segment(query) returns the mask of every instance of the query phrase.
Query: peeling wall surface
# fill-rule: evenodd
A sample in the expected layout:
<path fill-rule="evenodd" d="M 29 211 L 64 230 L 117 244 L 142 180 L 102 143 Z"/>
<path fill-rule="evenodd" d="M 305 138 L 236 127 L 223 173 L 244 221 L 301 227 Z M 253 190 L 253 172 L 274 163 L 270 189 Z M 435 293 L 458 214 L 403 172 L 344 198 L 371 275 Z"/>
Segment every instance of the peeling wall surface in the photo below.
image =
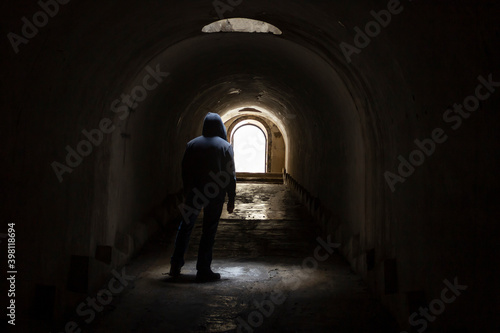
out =
<path fill-rule="evenodd" d="M 299 195 L 324 233 L 340 244 L 342 254 L 404 328 L 416 301 L 440 298 L 444 279 L 469 287 L 435 325 L 444 332 L 461 329 L 477 332 L 498 330 L 499 300 L 499 188 L 500 62 L 500 2 L 488 0 L 470 1 L 347 1 L 251 0 L 235 1 L 226 12 L 209 0 L 175 1 L 103 1 L 22 0 L 2 2 L 2 111 L 8 118 L 2 122 L 3 233 L 7 233 L 7 223 L 16 223 L 17 299 L 19 317 L 39 306 L 36 296 L 48 290 L 54 296 L 53 318 L 64 319 L 91 290 L 95 290 L 110 277 L 111 271 L 127 263 L 158 230 L 158 224 L 150 218 L 151 211 L 166 202 L 176 204 L 182 186 L 180 165 L 187 141 L 201 134 L 202 121 L 208 111 L 225 115 L 238 108 L 253 107 L 268 110 L 263 116 L 284 136 L 286 183 Z M 232 16 L 268 22 L 283 34 L 230 32 L 202 33 L 203 26 Z"/>

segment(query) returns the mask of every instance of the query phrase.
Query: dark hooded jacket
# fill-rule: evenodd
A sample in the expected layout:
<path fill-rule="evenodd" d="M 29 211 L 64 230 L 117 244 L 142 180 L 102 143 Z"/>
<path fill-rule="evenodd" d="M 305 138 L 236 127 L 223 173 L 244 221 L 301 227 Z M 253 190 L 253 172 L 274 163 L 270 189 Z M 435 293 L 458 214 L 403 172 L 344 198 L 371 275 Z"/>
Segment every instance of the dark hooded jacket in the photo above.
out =
<path fill-rule="evenodd" d="M 203 194 L 206 199 L 213 201 L 224 201 L 226 192 L 230 200 L 234 200 L 235 196 L 236 180 L 234 162 L 234 154 L 232 146 L 227 140 L 227 132 L 220 116 L 214 113 L 208 113 L 204 120 L 202 135 L 188 142 L 182 163 L 182 175 L 184 188 L 184 192 L 187 198 L 189 193 L 194 191 Z"/>

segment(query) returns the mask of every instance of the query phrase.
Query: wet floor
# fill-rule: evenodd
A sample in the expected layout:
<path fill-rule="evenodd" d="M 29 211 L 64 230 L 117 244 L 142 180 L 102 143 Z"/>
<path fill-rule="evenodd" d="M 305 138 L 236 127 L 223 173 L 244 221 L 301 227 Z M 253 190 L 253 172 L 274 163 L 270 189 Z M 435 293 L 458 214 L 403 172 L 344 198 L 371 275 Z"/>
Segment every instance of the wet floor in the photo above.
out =
<path fill-rule="evenodd" d="M 283 184 L 238 183 L 236 205 L 234 214 L 223 213 L 216 239 L 212 269 L 222 275 L 221 280 L 213 283 L 198 284 L 194 282 L 197 247 L 201 230 L 200 218 L 194 230 L 181 277 L 175 280 L 166 274 L 169 270 L 169 258 L 172 252 L 173 234 L 169 236 L 167 241 L 154 241 L 135 259 L 126 268 L 127 274 L 134 275 L 135 279 L 126 291 L 114 297 L 113 302 L 104 309 L 93 322 L 80 327 L 90 332 L 382 332 L 398 332 L 397 327 L 384 309 L 373 299 L 359 276 L 351 272 L 348 264 L 332 249 L 336 247 L 326 238 L 317 239 L 319 234 L 308 218 L 302 206 Z"/>

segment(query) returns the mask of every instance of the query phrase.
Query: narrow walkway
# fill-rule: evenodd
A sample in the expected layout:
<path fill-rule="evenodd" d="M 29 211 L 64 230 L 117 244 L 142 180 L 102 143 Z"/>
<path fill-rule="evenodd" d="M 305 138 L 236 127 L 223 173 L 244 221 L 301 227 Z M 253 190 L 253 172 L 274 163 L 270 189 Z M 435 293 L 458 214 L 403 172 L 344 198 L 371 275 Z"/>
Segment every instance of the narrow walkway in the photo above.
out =
<path fill-rule="evenodd" d="M 315 253 L 315 249 L 319 246 L 317 234 L 304 212 L 303 208 L 284 185 L 274 184 L 238 183 L 235 214 L 223 213 L 215 243 L 213 270 L 222 274 L 221 281 L 203 284 L 194 283 L 197 248 L 201 230 L 200 219 L 193 233 L 182 277 L 175 282 L 167 275 L 172 246 L 168 248 L 162 242 L 154 242 L 126 268 L 127 274 L 136 276 L 132 287 L 117 297 L 87 329 L 91 332 L 363 332 L 397 332 L 395 324 L 378 303 L 372 299 L 363 282 L 336 253 L 330 254 L 323 248 Z"/>

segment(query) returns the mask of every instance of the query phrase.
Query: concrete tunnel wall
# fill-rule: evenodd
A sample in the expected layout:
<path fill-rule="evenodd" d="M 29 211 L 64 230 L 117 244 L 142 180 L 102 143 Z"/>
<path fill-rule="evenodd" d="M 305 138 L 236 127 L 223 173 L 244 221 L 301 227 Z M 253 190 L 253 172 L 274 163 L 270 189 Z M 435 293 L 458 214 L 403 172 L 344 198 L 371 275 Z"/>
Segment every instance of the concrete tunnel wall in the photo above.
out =
<path fill-rule="evenodd" d="M 147 213 L 181 188 L 180 163 L 186 142 L 200 134 L 203 117 L 209 111 L 223 114 L 235 108 L 255 105 L 269 109 L 288 133 L 286 168 L 290 185 L 299 191 L 326 235 L 331 234 L 354 269 L 359 271 L 404 327 L 417 304 L 426 305 L 441 294 L 444 280 L 456 277 L 470 288 L 435 321 L 436 327 L 469 328 L 488 324 L 498 308 L 497 265 L 490 265 L 496 255 L 498 178 L 494 176 L 499 156 L 496 148 L 499 98 L 494 92 L 456 132 L 441 120 L 445 110 L 474 92 L 478 75 L 499 77 L 496 16 L 499 6 L 487 1 L 443 3 L 403 2 L 404 10 L 348 64 L 338 44 L 353 41 L 353 28 L 371 20 L 370 11 L 387 8 L 386 1 L 335 2 L 265 1 L 244 2 L 227 15 L 265 20 L 283 30 L 283 36 L 256 34 L 201 34 L 201 27 L 218 19 L 210 1 L 164 2 L 110 1 L 100 5 L 74 1 L 65 6 L 16 56 L 6 41 L 8 57 L 3 62 L 4 109 L 9 109 L 5 143 L 9 168 L 5 204 L 8 220 L 18 223 L 19 255 L 25 267 L 20 285 L 21 308 L 32 308 L 37 285 L 54 287 L 56 319 L 74 313 L 75 305 L 104 281 L 112 269 L 125 263 L 159 227 Z M 446 128 L 450 138 L 392 194 L 384 178 L 385 170 L 396 172 L 399 154 L 407 157 L 415 147 L 414 140 L 427 138 L 435 127 Z M 83 137 L 81 131 L 97 128 L 102 118 L 112 119 L 117 129 L 108 135 L 60 184 L 51 167 L 53 160 L 64 162 L 67 144 L 74 148 Z M 170 73 L 125 120 L 110 110 L 114 100 L 141 84 L 148 66 Z M 20 18 L 40 10 L 35 3 L 21 1 L 4 5 L 10 14 L 2 30 L 20 31 Z M 104 262 L 95 258 L 104 248 L 112 251 Z M 233 88 L 241 89 L 241 94 L 229 94 Z"/>

